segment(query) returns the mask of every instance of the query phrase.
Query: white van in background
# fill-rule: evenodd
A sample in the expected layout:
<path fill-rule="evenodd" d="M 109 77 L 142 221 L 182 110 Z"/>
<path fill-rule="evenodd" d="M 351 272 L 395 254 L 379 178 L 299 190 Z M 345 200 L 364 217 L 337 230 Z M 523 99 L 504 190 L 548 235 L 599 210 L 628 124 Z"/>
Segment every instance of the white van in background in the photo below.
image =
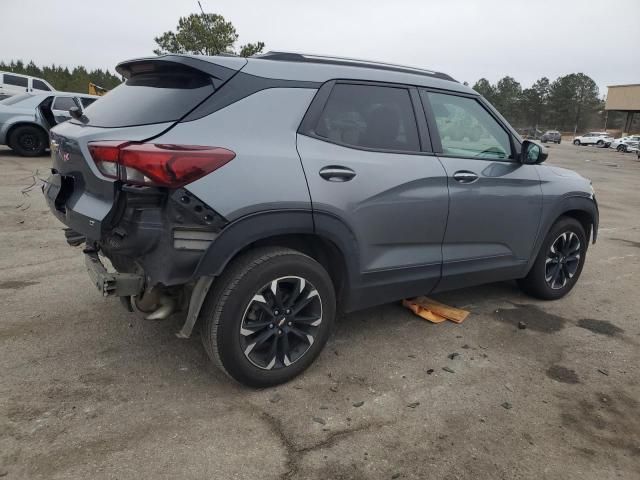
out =
<path fill-rule="evenodd" d="M 0 71 L 0 99 L 19 94 L 31 92 L 56 91 L 55 90 L 52 85 L 42 79 L 25 75 L 8 72 L 4 72 Z"/>

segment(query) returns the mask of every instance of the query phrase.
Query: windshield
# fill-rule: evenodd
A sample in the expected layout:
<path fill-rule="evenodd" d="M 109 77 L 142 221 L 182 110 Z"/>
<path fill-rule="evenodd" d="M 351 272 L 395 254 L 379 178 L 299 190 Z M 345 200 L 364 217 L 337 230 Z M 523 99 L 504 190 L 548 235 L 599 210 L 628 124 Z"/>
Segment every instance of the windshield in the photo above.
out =
<path fill-rule="evenodd" d="M 18 95 L 12 96 L 1 101 L 0 100 L 0 104 L 5 105 L 13 105 L 18 103 L 24 100 L 28 99 L 32 97 L 32 95 L 28 94 L 22 94 Z"/>

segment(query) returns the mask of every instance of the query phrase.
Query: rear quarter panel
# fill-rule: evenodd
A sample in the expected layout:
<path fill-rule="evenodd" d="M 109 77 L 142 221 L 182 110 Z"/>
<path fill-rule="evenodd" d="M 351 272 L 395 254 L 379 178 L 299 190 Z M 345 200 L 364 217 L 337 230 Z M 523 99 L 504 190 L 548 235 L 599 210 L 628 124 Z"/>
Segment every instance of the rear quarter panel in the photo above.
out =
<path fill-rule="evenodd" d="M 164 143 L 214 146 L 227 148 L 235 152 L 236 156 L 233 160 L 214 172 L 190 184 L 186 188 L 230 221 L 255 212 L 278 209 L 311 209 L 311 201 L 305 177 L 296 147 L 296 131 L 305 112 L 315 93 L 316 89 L 296 88 L 273 88 L 260 91 L 201 119 L 180 123 L 164 135 L 154 139 L 154 143 Z"/>

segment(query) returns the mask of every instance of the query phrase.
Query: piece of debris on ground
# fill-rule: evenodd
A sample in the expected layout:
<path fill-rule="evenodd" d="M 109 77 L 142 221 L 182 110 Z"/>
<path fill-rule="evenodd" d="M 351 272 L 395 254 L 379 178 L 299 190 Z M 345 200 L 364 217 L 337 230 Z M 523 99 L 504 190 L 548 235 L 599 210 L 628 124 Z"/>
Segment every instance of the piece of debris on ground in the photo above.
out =
<path fill-rule="evenodd" d="M 441 323 L 447 320 L 457 323 L 461 323 L 466 319 L 470 312 L 443 304 L 427 297 L 422 296 L 412 299 L 407 299 L 403 300 L 403 306 L 409 309 L 416 315 L 433 323 Z"/>

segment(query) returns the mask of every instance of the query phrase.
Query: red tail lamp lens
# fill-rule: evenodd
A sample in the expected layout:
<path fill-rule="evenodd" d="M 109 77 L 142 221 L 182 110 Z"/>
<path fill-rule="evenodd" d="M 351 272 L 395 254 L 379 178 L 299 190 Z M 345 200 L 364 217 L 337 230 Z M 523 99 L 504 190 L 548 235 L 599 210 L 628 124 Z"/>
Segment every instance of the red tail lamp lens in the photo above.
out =
<path fill-rule="evenodd" d="M 216 170 L 232 160 L 236 156 L 233 151 L 219 147 L 166 144 L 140 144 L 117 141 L 89 142 L 88 147 L 92 157 L 101 172 L 106 176 L 119 179 L 127 183 L 143 185 L 153 185 L 171 188 L 179 188 L 200 178 Z"/>

